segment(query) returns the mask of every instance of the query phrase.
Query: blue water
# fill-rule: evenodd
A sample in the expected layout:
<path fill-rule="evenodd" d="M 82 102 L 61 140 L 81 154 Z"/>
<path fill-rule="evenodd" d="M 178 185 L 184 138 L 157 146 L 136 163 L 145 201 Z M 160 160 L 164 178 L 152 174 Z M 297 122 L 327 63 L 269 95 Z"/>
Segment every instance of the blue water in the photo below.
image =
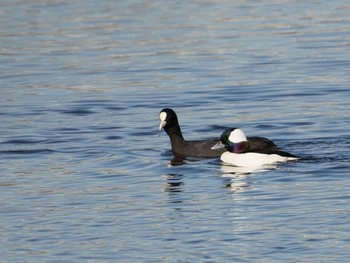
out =
<path fill-rule="evenodd" d="M 347 262 L 350 256 L 350 120 L 350 22 L 348 1 L 197 1 L 187 2 L 139 1 L 2 1 L 0 13 L 0 208 L 1 262 Z M 219 159 L 189 159 L 177 166 L 169 166 L 172 159 L 169 140 L 165 133 L 158 133 L 159 111 L 165 107 L 172 107 L 177 113 L 186 139 L 200 139 L 220 135 L 225 127 L 240 127 L 249 136 L 265 136 L 275 141 L 282 149 L 304 157 L 300 162 L 281 165 L 276 169 L 246 174 L 220 164 Z"/>

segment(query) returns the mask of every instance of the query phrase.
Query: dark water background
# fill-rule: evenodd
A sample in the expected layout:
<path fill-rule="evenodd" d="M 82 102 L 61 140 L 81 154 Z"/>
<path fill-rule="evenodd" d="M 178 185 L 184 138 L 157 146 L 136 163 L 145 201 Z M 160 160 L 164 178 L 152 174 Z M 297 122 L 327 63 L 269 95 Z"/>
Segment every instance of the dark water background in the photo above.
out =
<path fill-rule="evenodd" d="M 308 262 L 348 262 L 350 255 L 350 136 L 349 132 L 350 76 L 350 6 L 348 1 L 174 1 L 43 1 L 2 1 L 0 12 L 0 233 L 1 239 L 0 253 L 2 262 Z M 183 165 L 170 167 L 171 156 L 169 140 L 165 133 L 158 134 L 159 112 L 163 107 L 173 107 L 178 114 L 185 138 L 194 139 L 218 136 L 225 127 L 240 127 L 249 135 L 264 136 L 274 140 L 283 149 L 305 157 L 300 162 L 281 165 L 278 169 L 246 174 L 242 174 L 221 165 L 218 159 L 188 159 Z"/>

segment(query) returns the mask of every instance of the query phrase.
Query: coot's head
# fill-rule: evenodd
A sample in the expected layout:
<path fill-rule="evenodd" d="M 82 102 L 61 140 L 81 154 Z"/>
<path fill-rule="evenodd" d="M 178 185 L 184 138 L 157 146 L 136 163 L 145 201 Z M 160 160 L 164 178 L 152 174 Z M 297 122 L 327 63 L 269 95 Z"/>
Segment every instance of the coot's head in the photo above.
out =
<path fill-rule="evenodd" d="M 160 121 L 159 130 L 165 129 L 166 130 L 171 127 L 178 126 L 179 126 L 177 116 L 175 112 L 171 109 L 169 108 L 165 108 L 160 111 Z"/>

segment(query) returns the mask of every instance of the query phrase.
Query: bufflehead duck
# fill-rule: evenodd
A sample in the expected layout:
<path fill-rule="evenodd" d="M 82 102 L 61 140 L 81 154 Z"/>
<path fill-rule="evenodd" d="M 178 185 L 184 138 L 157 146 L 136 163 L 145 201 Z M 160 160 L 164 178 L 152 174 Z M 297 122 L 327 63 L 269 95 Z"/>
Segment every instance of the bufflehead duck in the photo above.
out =
<path fill-rule="evenodd" d="M 220 138 L 209 139 L 207 140 L 189 141 L 185 140 L 183 136 L 181 131 L 176 113 L 171 108 L 165 108 L 160 111 L 160 121 L 159 130 L 164 129 L 168 135 L 170 139 L 171 143 L 172 151 L 174 155 L 186 157 L 204 157 L 209 158 L 220 157 L 225 151 L 225 147 L 214 149 L 211 147 L 219 142 L 220 142 Z M 265 138 L 257 137 L 250 137 L 248 138 L 250 150 L 254 151 L 261 151 L 265 150 L 276 151 L 278 150 L 277 146 L 271 141 Z"/>
<path fill-rule="evenodd" d="M 282 151 L 274 149 L 269 149 L 251 150 L 250 143 L 244 133 L 241 129 L 233 128 L 229 128 L 224 131 L 221 136 L 221 141 L 212 147 L 212 149 L 217 149 L 223 146 L 226 150 L 221 156 L 221 160 L 225 163 L 230 164 L 236 166 L 244 166 L 255 167 L 283 162 L 292 161 L 300 158 L 287 152 Z"/>

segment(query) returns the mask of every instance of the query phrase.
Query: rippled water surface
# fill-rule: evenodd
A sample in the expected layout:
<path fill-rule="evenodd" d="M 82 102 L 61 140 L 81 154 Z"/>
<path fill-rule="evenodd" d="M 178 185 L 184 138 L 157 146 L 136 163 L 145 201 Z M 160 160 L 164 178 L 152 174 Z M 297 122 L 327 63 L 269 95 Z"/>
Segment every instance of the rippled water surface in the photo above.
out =
<path fill-rule="evenodd" d="M 348 1 L 194 1 L 187 2 L 140 1 L 2 1 L 0 13 L 0 172 L 0 210 L 1 262 L 306 262 L 347 262 L 350 256 L 350 134 L 349 110 L 350 98 L 350 6 Z M 282 149 L 304 157 L 299 162 L 280 165 L 277 169 L 248 173 L 220 164 L 219 159 L 188 159 L 181 165 L 169 166 L 172 159 L 169 140 L 165 133 L 158 133 L 159 111 L 166 106 L 177 111 L 185 138 L 192 139 L 219 136 L 225 127 L 241 127 L 248 135 L 263 136 L 273 139 Z"/>

